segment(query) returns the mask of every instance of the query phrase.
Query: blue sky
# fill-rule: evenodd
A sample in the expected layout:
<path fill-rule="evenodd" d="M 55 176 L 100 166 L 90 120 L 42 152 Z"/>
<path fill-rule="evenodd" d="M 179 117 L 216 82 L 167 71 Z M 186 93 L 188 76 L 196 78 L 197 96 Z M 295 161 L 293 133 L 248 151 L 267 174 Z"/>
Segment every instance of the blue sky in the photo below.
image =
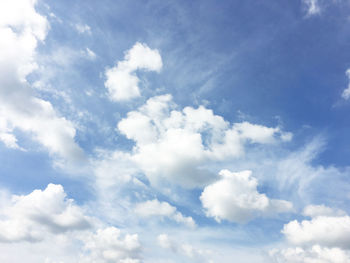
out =
<path fill-rule="evenodd" d="M 348 115 L 350 104 L 349 2 L 345 0 L 241 1 L 98 1 L 4 0 L 0 6 L 0 160 L 0 262 L 20 262 L 25 257 L 31 262 L 57 263 L 224 262 L 291 263 L 314 262 L 350 263 L 350 218 L 349 214 L 350 184 L 350 122 Z"/>

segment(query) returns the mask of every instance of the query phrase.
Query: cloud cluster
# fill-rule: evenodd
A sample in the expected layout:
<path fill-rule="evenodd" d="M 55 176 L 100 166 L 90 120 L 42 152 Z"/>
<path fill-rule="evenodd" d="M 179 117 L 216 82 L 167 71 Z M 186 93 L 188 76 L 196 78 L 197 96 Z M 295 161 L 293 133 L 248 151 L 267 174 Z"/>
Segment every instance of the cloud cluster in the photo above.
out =
<path fill-rule="evenodd" d="M 87 216 L 84 210 L 76 204 L 72 199 L 68 199 L 63 187 L 60 185 L 49 184 L 45 190 L 35 190 L 31 193 L 27 195 L 14 195 L 10 198 L 4 193 L 2 193 L 0 212 L 0 243 L 2 243 L 1 249 L 18 248 L 21 252 L 32 254 L 34 248 L 43 249 L 42 253 L 28 257 L 27 262 L 50 262 L 109 263 L 113 262 L 122 263 L 140 263 L 141 251 L 141 246 L 137 234 L 123 234 L 120 229 L 113 227 L 106 227 L 94 217 Z M 6 253 L 1 259 L 7 262 L 19 262 L 17 255 L 11 255 L 11 253 Z M 97 225 L 100 225 L 99 229 L 95 230 Z M 31 246 L 34 242 L 36 247 Z"/>
<path fill-rule="evenodd" d="M 173 206 L 166 202 L 160 202 L 156 199 L 152 200 L 146 202 L 138 203 L 135 208 L 135 212 L 140 216 L 145 218 L 152 217 L 154 216 L 163 218 L 166 217 L 175 221 L 178 223 L 180 223 L 192 228 L 196 226 L 196 225 L 192 217 L 186 217 L 181 214 L 183 213 L 178 212 L 176 208 L 176 207 Z"/>
<path fill-rule="evenodd" d="M 100 211 L 104 211 L 104 205 L 117 214 L 114 202 L 122 192 L 116 193 L 115 187 L 130 182 L 133 174 L 144 173 L 151 183 L 150 188 L 134 177 L 132 183 L 146 189 L 147 194 L 126 187 L 130 195 L 118 202 L 119 207 L 135 208 L 135 214 L 143 218 L 165 218 L 190 227 L 197 226 L 192 217 L 184 215 L 174 206 L 156 199 L 135 204 L 131 196 L 144 200 L 153 185 L 164 182 L 188 188 L 204 188 L 199 198 L 207 215 L 219 222 L 223 220 L 239 223 L 245 223 L 259 216 L 267 217 L 279 213 L 293 211 L 292 203 L 284 200 L 273 199 L 258 191 L 258 182 L 249 170 L 235 173 L 222 169 L 217 177 L 218 166 L 244 156 L 247 146 L 251 148 L 264 145 L 272 145 L 291 140 L 292 134 L 284 131 L 279 127 L 269 127 L 247 122 L 231 123 L 204 106 L 181 108 L 173 102 L 171 94 L 149 98 L 145 104 L 130 112 L 118 123 L 117 130 L 135 143 L 131 153 L 116 151 L 91 162 L 98 190 L 102 190 L 99 197 L 104 202 L 98 202 Z M 74 123 L 61 116 L 50 102 L 41 98 L 31 87 L 29 75 L 37 70 L 36 53 L 38 45 L 43 44 L 49 28 L 48 20 L 35 10 L 36 0 L 0 1 L 0 141 L 10 148 L 22 149 L 16 137 L 17 130 L 27 134 L 48 150 L 51 155 L 72 161 L 85 160 L 83 151 L 75 141 L 76 130 Z M 142 246 L 137 234 L 124 234 L 121 229 L 101 223 L 96 232 L 95 218 L 87 216 L 84 209 L 68 198 L 62 186 L 50 184 L 43 190 L 36 190 L 27 195 L 14 195 L 10 199 L 0 200 L 0 242 L 4 251 L 11 243 L 13 248 L 32 243 L 55 247 L 55 241 L 61 240 L 62 248 L 69 247 L 75 256 L 68 262 L 91 263 L 141 263 Z M 344 211 L 332 209 L 323 205 L 305 207 L 303 215 L 311 218 L 299 222 L 295 220 L 285 224 L 282 231 L 288 242 L 299 247 L 272 250 L 270 254 L 276 262 L 337 263 L 350 262 L 350 218 Z M 112 101 L 126 101 L 141 96 L 138 70 L 159 72 L 162 68 L 162 59 L 158 50 L 149 48 L 146 44 L 136 43 L 115 66 L 105 71 L 105 86 Z M 313 157 L 306 152 L 305 156 L 297 153 L 276 166 L 280 176 L 281 189 L 295 182 L 302 184 L 304 179 L 311 181 L 316 175 L 332 173 L 332 170 L 315 169 L 309 162 Z M 210 261 L 210 251 L 199 249 L 187 243 L 172 240 L 167 234 L 160 234 L 157 241 L 161 247 L 199 262 Z M 319 0 L 304 0 L 309 16 L 320 13 Z M 63 66 L 71 60 L 63 48 L 51 58 Z M 91 34 L 91 28 L 84 24 L 78 24 L 75 29 L 82 34 Z M 96 54 L 87 47 L 79 53 L 94 61 Z M 350 98 L 350 86 L 341 95 L 346 100 Z M 63 262 L 60 258 L 52 260 L 47 257 L 46 262 Z M 350 79 L 350 69 L 345 72 Z M 9 253 L 5 257 L 13 256 Z"/>
<path fill-rule="evenodd" d="M 11 201 L 5 204 L 1 209 L 0 232 L 0 242 L 37 241 L 44 239 L 49 234 L 58 234 L 70 231 L 87 229 L 91 226 L 90 222 L 90 218 L 84 215 L 83 211 L 79 206 L 75 205 L 72 199 L 67 199 L 66 194 L 62 186 L 60 185 L 49 184 L 45 190 L 36 190 L 27 195 L 17 196 L 12 196 Z"/>
<path fill-rule="evenodd" d="M 315 245 L 310 248 L 304 248 L 300 247 L 283 249 L 282 250 L 274 249 L 269 253 L 274 262 L 281 263 L 346 263 L 350 262 L 350 253 L 341 249 L 337 248 L 332 248 L 322 247 L 318 245 Z"/>
<path fill-rule="evenodd" d="M 207 216 L 214 217 L 216 221 L 220 222 L 223 219 L 233 222 L 244 223 L 258 216 L 268 216 L 278 213 L 291 211 L 293 207 L 291 202 L 282 200 L 270 199 L 264 194 L 258 193 L 257 188 L 258 183 L 255 178 L 251 177 L 251 171 L 244 171 L 237 173 L 233 173 L 227 170 L 223 170 L 218 174 L 222 177 L 217 181 L 205 187 L 200 197 L 200 199 L 206 211 Z"/>
<path fill-rule="evenodd" d="M 106 70 L 105 75 L 106 77 L 105 86 L 108 90 L 111 100 L 118 101 L 126 101 L 136 97 L 140 96 L 139 82 L 139 78 L 135 75 L 135 71 L 140 70 L 150 71 L 154 71 L 159 72 L 162 67 L 162 60 L 158 50 L 154 49 L 150 49 L 146 44 L 136 43 L 132 48 L 125 53 L 124 61 L 119 61 L 115 67 Z"/>
<path fill-rule="evenodd" d="M 171 95 L 163 95 L 150 98 L 146 103 L 137 110 L 129 112 L 126 117 L 118 123 L 118 130 L 127 137 L 135 142 L 132 158 L 154 185 L 163 180 L 188 188 L 202 187 L 215 179 L 215 173 L 211 171 L 210 165 L 218 161 L 224 161 L 244 155 L 244 144 L 269 144 L 281 141 L 287 141 L 291 140 L 291 134 L 284 132 L 278 127 L 271 128 L 246 122 L 230 124 L 220 116 L 214 114 L 213 111 L 202 106 L 197 108 L 187 107 L 180 111 L 176 110 L 177 106 L 172 100 Z"/>
<path fill-rule="evenodd" d="M 301 245 L 305 245 L 316 244 L 324 246 L 333 247 L 340 247 L 350 249 L 350 218 L 348 215 L 340 216 L 333 215 L 327 216 L 320 215 L 315 217 L 310 220 L 304 220 L 300 222 L 295 220 L 290 222 L 284 226 L 282 232 L 286 237 L 288 241 L 294 244 Z"/>
<path fill-rule="evenodd" d="M 310 205 L 305 208 L 303 214 L 310 217 L 310 220 L 304 220 L 300 222 L 294 220 L 284 225 L 282 232 L 291 244 L 298 245 L 294 247 L 282 249 L 274 249 L 270 251 L 270 255 L 276 262 L 287 263 L 340 263 L 346 263 L 350 262 L 350 217 L 343 211 L 322 205 Z"/>
<path fill-rule="evenodd" d="M 35 61 L 35 52 L 37 45 L 45 39 L 49 26 L 46 18 L 35 11 L 36 0 L 15 0 L 13 1 L 1 1 L 0 6 L 0 119 L 0 140 L 4 142 L 6 146 L 13 148 L 19 148 L 17 141 L 13 133 L 14 129 L 19 129 L 32 135 L 34 139 L 48 149 L 50 153 L 73 161 L 77 161 L 83 159 L 83 153 L 79 146 L 75 143 L 74 139 L 76 131 L 73 124 L 65 118 L 59 116 L 53 107 L 51 103 L 40 98 L 35 95 L 26 78 L 32 72 L 38 67 Z"/>
<path fill-rule="evenodd" d="M 84 248 L 87 254 L 83 257 L 79 263 L 113 263 L 111 262 L 120 263 L 141 263 L 140 259 L 141 245 L 138 238 L 138 235 L 134 234 L 134 235 L 127 234 L 123 236 L 120 229 L 113 227 L 107 227 L 109 228 L 99 229 L 95 234 L 91 234 L 84 238 L 84 242 L 85 244 Z"/>

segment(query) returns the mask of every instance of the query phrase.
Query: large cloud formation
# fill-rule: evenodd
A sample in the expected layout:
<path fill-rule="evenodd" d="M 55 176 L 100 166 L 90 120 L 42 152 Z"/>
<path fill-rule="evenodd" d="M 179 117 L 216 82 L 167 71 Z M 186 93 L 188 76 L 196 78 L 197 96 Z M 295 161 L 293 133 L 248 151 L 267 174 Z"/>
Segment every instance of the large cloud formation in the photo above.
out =
<path fill-rule="evenodd" d="M 141 245 L 137 234 L 128 234 L 117 228 L 112 226 L 106 226 L 95 217 L 88 216 L 84 208 L 77 205 L 73 199 L 69 199 L 61 185 L 50 184 L 43 190 L 37 189 L 27 195 L 13 195 L 10 197 L 1 191 L 0 208 L 0 235 L 1 251 L 8 249 L 14 250 L 19 249 L 23 258 L 22 253 L 29 253 L 26 262 L 54 262 L 105 263 L 115 262 L 122 263 L 139 263 L 141 255 Z M 20 262 L 20 257 L 15 253 L 6 253 L 0 257 L 3 262 Z M 43 249 L 38 255 L 33 254 L 33 248 Z"/>
<path fill-rule="evenodd" d="M 27 80 L 27 76 L 35 70 L 38 66 L 35 61 L 35 52 L 39 43 L 45 39 L 49 26 L 46 18 L 35 11 L 36 0 L 15 0 L 13 1 L 1 1 L 0 6 L 0 114 L 0 140 L 4 142 L 6 146 L 13 148 L 20 148 L 17 143 L 17 139 L 13 133 L 14 129 L 19 129 L 33 135 L 34 139 L 48 149 L 50 153 L 71 161 L 77 161 L 83 159 L 83 153 L 79 146 L 75 143 L 74 139 L 76 131 L 73 124 L 65 118 L 59 116 L 50 102 L 37 97 Z"/>
<path fill-rule="evenodd" d="M 233 222 L 244 223 L 258 216 L 268 216 L 277 213 L 292 211 L 292 205 L 290 202 L 282 200 L 270 199 L 264 194 L 259 193 L 257 190 L 258 183 L 256 179 L 251 177 L 251 171 L 244 171 L 237 173 L 233 173 L 227 170 L 223 170 L 219 172 L 221 179 L 205 187 L 200 197 L 200 199 L 206 211 L 207 216 L 214 217 L 216 221 L 220 222 L 223 219 Z"/>
<path fill-rule="evenodd" d="M 215 178 L 215 173 L 210 170 L 210 165 L 217 161 L 223 161 L 241 156 L 244 152 L 244 144 L 269 144 L 281 141 L 287 141 L 291 139 L 291 134 L 283 132 L 279 127 L 271 128 L 246 122 L 230 124 L 220 116 L 214 114 L 213 111 L 202 106 L 197 108 L 187 107 L 180 111 L 176 110 L 177 106 L 172 100 L 172 95 L 163 95 L 150 98 L 146 103 L 137 110 L 129 112 L 126 117 L 118 123 L 118 130 L 127 137 L 135 142 L 132 158 L 153 184 L 163 180 L 188 188 L 205 186 Z"/>

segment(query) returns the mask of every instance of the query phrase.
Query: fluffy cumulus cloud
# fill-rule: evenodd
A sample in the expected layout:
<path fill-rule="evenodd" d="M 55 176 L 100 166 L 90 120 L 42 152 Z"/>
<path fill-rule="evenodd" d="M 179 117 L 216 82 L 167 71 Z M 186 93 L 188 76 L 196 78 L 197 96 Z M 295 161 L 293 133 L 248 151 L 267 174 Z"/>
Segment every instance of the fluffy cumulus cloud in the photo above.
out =
<path fill-rule="evenodd" d="M 315 245 L 310 248 L 302 248 L 300 247 L 283 249 L 281 250 L 275 249 L 269 252 L 272 260 L 273 258 L 273 262 L 282 263 L 350 263 L 350 253 L 341 249 L 337 248 L 332 248 L 322 247 L 318 245 Z"/>
<path fill-rule="evenodd" d="M 346 76 L 348 77 L 349 81 L 349 83 L 347 88 L 343 90 L 342 97 L 343 99 L 348 100 L 350 97 L 350 70 L 349 68 L 346 72 Z"/>
<path fill-rule="evenodd" d="M 132 48 L 125 53 L 124 60 L 118 62 L 116 66 L 112 68 L 106 70 L 105 74 L 106 76 L 105 86 L 108 90 L 110 98 L 115 101 L 126 101 L 136 97 L 140 97 L 139 79 L 134 72 L 138 70 L 153 71 L 159 72 L 162 67 L 162 60 L 159 51 L 156 49 L 151 49 L 145 44 L 140 43 L 136 43 Z"/>
<path fill-rule="evenodd" d="M 309 263 L 346 263 L 350 262 L 350 218 L 343 210 L 335 209 L 322 205 L 311 205 L 306 207 L 302 213 L 306 216 L 311 217 L 311 219 L 299 222 L 296 220 L 290 222 L 285 225 L 282 231 L 288 242 L 298 246 L 281 249 L 274 249 L 270 251 L 270 257 L 276 261 L 274 262 L 289 263 L 300 263 L 304 262 Z"/>
<path fill-rule="evenodd" d="M 234 222 L 240 223 L 244 223 L 252 219 L 257 216 L 267 216 L 282 212 L 287 212 L 292 210 L 292 205 L 290 202 L 282 200 L 270 199 L 264 194 L 258 193 L 257 188 L 258 183 L 255 178 L 251 177 L 251 171 L 244 171 L 236 173 L 233 173 L 227 170 L 223 170 L 219 173 L 221 177 L 218 181 L 205 187 L 200 197 L 200 199 L 206 211 L 207 216 L 213 217 L 219 222 L 223 219 Z"/>
<path fill-rule="evenodd" d="M 9 202 L 3 201 L 3 207 L 1 207 L 0 234 L 0 242 L 34 241 L 39 241 L 45 238 L 49 234 L 57 234 L 64 233 L 68 231 L 88 229 L 91 226 L 90 221 L 91 219 L 85 215 L 80 207 L 74 204 L 73 200 L 67 198 L 62 185 L 49 184 L 45 190 L 36 190 L 29 194 L 20 196 L 14 195 Z"/>
<path fill-rule="evenodd" d="M 340 247 L 350 249 L 350 218 L 348 215 L 340 216 L 335 215 L 331 216 L 318 215 L 310 220 L 304 220 L 300 222 L 295 220 L 290 222 L 284 226 L 282 232 L 286 237 L 288 241 L 294 244 L 301 245 L 320 244 L 318 245 L 333 247 Z"/>
<path fill-rule="evenodd" d="M 123 235 L 120 229 L 113 227 L 107 227 L 109 228 L 99 229 L 96 233 L 88 235 L 84 239 L 86 255 L 83 256 L 80 263 L 136 263 L 142 262 L 140 260 L 141 245 L 138 238 L 138 235 L 135 234 L 131 235 L 129 234 Z"/>
<path fill-rule="evenodd" d="M 183 213 L 178 212 L 176 208 L 176 207 L 173 206 L 166 202 L 161 202 L 156 199 L 153 200 L 140 203 L 138 203 L 135 208 L 135 212 L 140 216 L 145 218 L 152 217 L 159 217 L 163 218 L 166 217 L 173 220 L 177 222 L 185 225 L 189 227 L 195 227 L 196 225 L 192 217 L 186 217 L 181 214 Z"/>
<path fill-rule="evenodd" d="M 94 148 L 96 144 L 105 145 L 101 138 L 90 139 L 97 134 L 93 129 L 81 137 L 85 147 L 93 156 L 89 161 L 76 141 L 76 124 L 59 114 L 54 103 L 43 97 L 47 85 L 54 86 L 55 70 L 46 76 L 43 71 L 50 71 L 38 64 L 37 53 L 41 45 L 45 45 L 45 40 L 50 27 L 47 18 L 36 11 L 37 0 L 0 0 L 0 143 L 9 148 L 26 151 L 20 138 L 30 138 L 43 148 L 61 164 L 65 161 L 89 165 L 88 182 L 77 182 L 93 188 L 93 196 L 83 196 L 84 206 L 80 206 L 68 197 L 61 185 L 50 184 L 43 190 L 37 190 L 25 195 L 6 195 L 0 192 L 0 262 L 25 262 L 68 263 L 113 263 L 169 262 L 175 258 L 174 262 L 211 262 L 214 257 L 220 262 L 232 262 L 232 251 L 237 251 L 238 244 L 247 244 L 246 229 L 252 226 L 254 235 L 257 221 L 244 226 L 217 224 L 224 220 L 242 224 L 259 217 L 273 217 L 280 213 L 294 212 L 292 202 L 272 198 L 269 187 L 278 186 L 273 194 L 283 196 L 277 198 L 292 200 L 298 208 L 312 202 L 310 197 L 327 199 L 331 189 L 337 189 L 337 196 L 345 196 L 349 186 L 337 187 L 346 180 L 335 179 L 348 172 L 348 167 L 342 173 L 335 167 L 314 166 L 316 148 L 312 141 L 303 150 L 290 153 L 290 148 L 277 147 L 292 139 L 292 133 L 286 132 L 279 126 L 270 127 L 246 121 L 234 123 L 228 121 L 203 105 L 182 107 L 176 104 L 170 94 L 147 98 L 120 118 L 117 127 L 119 145 L 112 151 Z M 344 211 L 321 205 L 308 205 L 297 220 L 288 219 L 282 229 L 287 246 L 270 251 L 271 261 L 282 263 L 350 263 L 350 218 Z M 124 53 L 124 58 L 104 71 L 104 86 L 110 100 L 120 102 L 140 97 L 142 92 L 141 71 L 159 73 L 163 66 L 160 51 L 138 42 Z M 106 57 L 99 46 L 94 45 L 92 50 L 84 45 L 75 50 L 69 47 L 60 47 L 51 54 L 52 48 L 62 44 L 55 34 L 63 32 L 57 23 L 48 47 L 44 49 L 43 61 L 52 60 L 52 68 L 66 68 L 57 78 L 66 84 L 73 80 L 65 73 L 80 66 L 85 73 L 95 69 L 72 63 L 72 56 L 83 57 L 100 65 Z M 89 25 L 68 22 L 78 38 L 94 37 Z M 321 13 L 321 0 L 301 0 L 307 11 L 307 17 Z M 101 112 L 98 104 L 96 109 L 91 109 L 91 120 L 97 128 L 108 130 L 94 114 Z M 268 189 L 266 194 L 258 188 L 258 181 L 249 170 L 258 171 Z M 87 94 L 91 100 L 105 98 L 91 95 L 97 94 L 91 77 Z M 197 220 L 198 227 L 193 219 L 184 212 L 190 209 L 203 219 L 207 216 L 216 220 Z M 67 89 L 50 93 L 49 97 L 59 94 L 69 102 Z M 141 235 L 128 233 L 114 225 L 122 226 L 126 229 L 138 229 Z M 350 96 L 350 84 L 342 93 L 342 99 L 348 100 Z M 154 199 L 160 190 L 170 203 Z M 244 256 L 242 261 L 238 255 L 237 262 L 261 262 Z M 265 236 L 273 235 L 273 227 L 261 230 Z M 86 104 L 71 101 L 69 110 Z M 250 243 L 256 249 L 261 239 Z M 86 77 L 76 71 L 81 82 Z M 236 167 L 237 172 L 221 169 Z M 151 241 L 144 247 L 140 240 Z M 105 123 L 109 123 L 112 115 L 107 115 Z M 166 228 L 173 232 L 168 235 L 163 233 Z M 204 247 L 215 248 L 215 254 Z M 345 73 L 350 81 L 350 68 Z M 124 151 L 130 144 L 133 148 Z"/>
<path fill-rule="evenodd" d="M 32 135 L 34 139 L 48 149 L 50 153 L 71 160 L 80 160 L 84 157 L 82 151 L 74 140 L 76 131 L 72 123 L 58 114 L 53 107 L 51 103 L 36 96 L 26 78 L 32 72 L 38 67 L 35 61 L 35 53 L 37 45 L 45 39 L 49 26 L 45 17 L 35 11 L 36 0 L 15 0 L 13 1 L 0 1 L 0 36 L 1 40 L 0 45 L 0 140 L 8 146 L 12 148 L 18 148 L 17 141 L 13 133 L 14 129 L 19 129 Z"/>
<path fill-rule="evenodd" d="M 27 195 L 10 195 L 1 191 L 0 208 L 0 252 L 7 251 L 6 253 L 1 253 L 0 258 L 4 262 L 20 262 L 26 254 L 26 262 L 57 262 L 71 263 L 75 262 L 84 263 L 139 263 L 141 256 L 141 246 L 137 234 L 128 234 L 115 227 L 107 226 L 95 217 L 87 216 L 85 209 L 75 204 L 74 200 L 68 198 L 61 185 L 49 184 L 45 190 L 35 190 Z M 19 255 L 12 251 L 22 251 Z"/>
<path fill-rule="evenodd" d="M 176 110 L 177 106 L 172 100 L 171 95 L 163 95 L 150 98 L 146 103 L 137 110 L 129 112 L 126 117 L 118 123 L 118 130 L 127 137 L 136 143 L 131 158 L 141 169 L 152 183 L 164 180 L 189 188 L 203 186 L 215 179 L 215 174 L 210 169 L 210 165 L 217 161 L 223 161 L 241 156 L 244 152 L 244 144 L 269 144 L 281 141 L 287 141 L 291 139 L 291 134 L 284 132 L 278 127 L 272 128 L 246 122 L 230 124 L 220 116 L 214 114 L 213 111 L 202 106 L 197 108 L 186 107 L 182 110 Z"/>

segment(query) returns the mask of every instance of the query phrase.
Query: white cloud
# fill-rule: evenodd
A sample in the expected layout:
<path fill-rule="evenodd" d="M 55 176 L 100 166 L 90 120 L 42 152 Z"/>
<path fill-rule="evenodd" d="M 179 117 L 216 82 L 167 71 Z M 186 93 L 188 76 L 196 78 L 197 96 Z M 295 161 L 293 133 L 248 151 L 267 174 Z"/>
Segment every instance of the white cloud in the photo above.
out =
<path fill-rule="evenodd" d="M 296 220 L 290 222 L 284 226 L 282 232 L 290 243 L 299 246 L 280 249 L 272 249 L 269 253 L 274 262 L 283 263 L 346 263 L 350 262 L 350 237 L 350 217 L 346 215 L 344 211 L 338 209 L 334 209 L 323 205 L 310 205 L 304 208 L 303 215 L 311 217 L 311 220 L 304 220 L 300 223 Z"/>
<path fill-rule="evenodd" d="M 303 215 L 308 216 L 314 218 L 314 217 L 323 216 L 343 216 L 347 214 L 343 211 L 338 209 L 334 209 L 326 206 L 324 205 L 310 205 L 306 207 L 305 206 L 303 213 Z"/>
<path fill-rule="evenodd" d="M 264 216 L 271 215 L 282 212 L 287 212 L 292 210 L 292 205 L 290 202 L 282 200 L 270 199 L 264 194 L 259 193 L 257 190 L 258 183 L 256 179 L 251 177 L 251 171 L 244 171 L 237 173 L 233 173 L 227 170 L 223 170 L 219 173 L 222 178 L 216 182 L 205 187 L 200 197 L 200 199 L 206 211 L 207 216 L 213 217 L 219 222 L 223 219 L 234 222 L 240 223 L 244 223 L 258 216 Z"/>
<path fill-rule="evenodd" d="M 318 245 L 314 245 L 312 248 L 306 249 L 300 247 L 283 249 L 281 250 L 275 249 L 271 250 L 269 254 L 274 260 L 274 262 L 283 263 L 350 263 L 350 253 L 339 248 L 328 248 L 322 247 Z"/>
<path fill-rule="evenodd" d="M 297 203 L 303 207 L 305 203 L 307 204 L 312 202 L 313 196 L 317 192 L 322 191 L 324 196 L 318 198 L 320 199 L 326 198 L 329 199 L 329 194 L 338 194 L 334 191 L 330 192 L 325 190 L 324 188 L 333 187 L 338 188 L 338 193 L 345 191 L 338 184 L 342 173 L 333 166 L 326 167 L 318 165 L 313 165 L 312 162 L 321 153 L 324 148 L 325 144 L 324 138 L 317 136 L 303 147 L 290 153 L 285 157 L 280 158 L 278 157 L 272 162 L 276 169 L 273 173 L 275 177 L 271 178 L 279 183 L 279 191 L 293 198 Z M 332 178 L 331 183 L 329 178 Z M 320 202 L 322 201 L 318 200 L 316 201 Z"/>
<path fill-rule="evenodd" d="M 84 238 L 85 247 L 84 247 L 87 254 L 78 262 L 83 263 L 109 263 L 113 262 L 120 263 L 137 263 L 141 262 L 140 257 L 141 245 L 138 238 L 138 235 L 134 234 L 133 235 L 127 234 L 123 236 L 120 229 L 113 227 L 109 227 L 107 228 L 98 230 L 96 234 L 91 234 Z"/>
<path fill-rule="evenodd" d="M 54 109 L 50 102 L 37 98 L 26 79 L 27 75 L 32 72 L 38 67 L 35 61 L 35 51 L 39 42 L 45 39 L 49 26 L 45 17 L 37 13 L 34 8 L 37 1 L 27 0 L 23 1 L 17 0 L 12 1 L 0 1 L 0 66 L 0 119 L 4 120 L 7 126 L 0 131 L 2 134 L 2 140 L 8 146 L 13 148 L 17 147 L 16 139 L 11 132 L 15 127 L 32 135 L 34 139 L 48 149 L 51 154 L 60 156 L 68 160 L 77 161 L 83 159 L 83 153 L 79 146 L 75 143 L 74 139 L 76 131 L 72 123 L 58 114 Z M 4 130 L 9 131 L 4 133 Z"/>
<path fill-rule="evenodd" d="M 279 127 L 271 128 L 246 122 L 231 124 L 205 107 L 201 106 L 196 109 L 191 107 L 186 107 L 181 111 L 175 110 L 177 106 L 172 100 L 171 95 L 164 95 L 151 98 L 136 111 L 128 112 L 127 117 L 118 122 L 118 128 L 121 133 L 136 143 L 133 152 L 132 158 L 143 171 L 151 182 L 156 185 L 161 180 L 169 181 L 187 188 L 203 186 L 215 179 L 215 174 L 210 170 L 210 166 L 217 162 L 239 157 L 244 154 L 244 145 L 250 143 L 268 144 L 290 139 L 289 133 L 282 132 Z"/>
<path fill-rule="evenodd" d="M 132 175 L 138 172 L 138 170 L 135 166 L 131 159 L 130 154 L 118 151 L 112 152 L 113 153 L 101 151 L 100 154 L 100 160 L 95 160 L 93 163 L 94 170 L 94 174 L 96 177 L 96 183 L 98 187 L 105 190 L 109 187 L 114 186 L 117 184 L 129 182 L 132 178 Z"/>
<path fill-rule="evenodd" d="M 87 216 L 84 209 L 76 204 L 72 199 L 68 199 L 61 185 L 49 184 L 45 190 L 35 190 L 27 195 L 10 195 L 3 191 L 0 192 L 0 262 L 20 262 L 21 258 L 26 258 L 26 262 L 89 263 L 140 263 L 142 249 L 137 235 L 124 233 L 124 231 L 114 227 L 103 227 L 106 225 L 94 217 Z M 98 225 L 99 229 L 95 230 Z"/>
<path fill-rule="evenodd" d="M 238 123 L 234 124 L 234 128 L 238 131 L 242 138 L 247 139 L 254 143 L 272 143 L 277 139 L 273 136 L 276 134 L 281 134 L 281 139 L 284 141 L 289 141 L 293 138 L 291 133 L 281 133 L 280 128 L 278 127 L 272 128 L 259 125 L 252 124 L 247 122 L 241 122 L 243 123 Z"/>
<path fill-rule="evenodd" d="M 66 194 L 62 186 L 60 185 L 49 184 L 45 190 L 36 190 L 29 194 L 19 196 L 13 195 L 9 203 L 3 202 L 6 205 L 1 206 L 0 235 L 0 242 L 16 242 L 24 240 L 31 241 L 39 241 L 45 238 L 49 233 L 54 234 L 63 233 L 69 231 L 86 229 L 90 227 L 90 218 L 84 215 L 83 210 L 75 204 L 72 199 L 67 199 Z"/>
<path fill-rule="evenodd" d="M 111 100 L 118 101 L 126 101 L 136 97 L 140 96 L 139 82 L 139 78 L 135 75 L 135 71 L 140 70 L 150 71 L 154 71 L 159 72 L 162 67 L 162 60 L 158 50 L 154 49 L 150 49 L 147 45 L 137 42 L 132 48 L 125 53 L 124 61 L 119 61 L 115 67 L 106 70 L 105 74 L 107 79 L 106 78 L 105 86 L 108 90 Z"/>
<path fill-rule="evenodd" d="M 0 115 L 0 141 L 4 143 L 6 147 L 14 149 L 20 149 L 20 148 L 17 143 L 17 139 L 12 133 L 13 128 L 9 126 L 7 121 L 4 117 L 3 119 Z"/>
<path fill-rule="evenodd" d="M 91 30 L 90 26 L 89 26 L 85 24 L 77 24 L 76 23 L 75 28 L 78 32 L 78 33 L 83 34 L 85 33 L 90 35 L 91 34 Z"/>
<path fill-rule="evenodd" d="M 124 233 L 124 231 L 114 227 L 105 227 L 104 223 L 95 217 L 87 216 L 84 208 L 77 205 L 73 200 L 68 198 L 61 185 L 49 184 L 45 190 L 35 190 L 27 195 L 10 195 L 6 192 L 0 191 L 0 262 L 20 262 L 21 258 L 25 257 L 27 262 L 31 262 L 98 263 L 140 263 L 142 248 L 137 235 Z"/>
<path fill-rule="evenodd" d="M 282 232 L 286 237 L 288 241 L 294 244 L 301 245 L 309 245 L 316 244 L 329 247 L 340 247 L 350 249 L 350 218 L 348 215 L 344 216 L 324 216 L 320 215 L 315 217 L 310 220 L 303 220 L 301 223 L 296 220 L 292 221 L 285 225 Z"/>
<path fill-rule="evenodd" d="M 82 55 L 91 60 L 95 60 L 96 59 L 96 55 L 91 49 L 87 48 L 83 51 L 82 50 Z"/>
<path fill-rule="evenodd" d="M 348 100 L 350 97 L 350 69 L 347 69 L 346 74 L 349 80 L 349 83 L 347 88 L 343 91 L 342 96 L 343 99 Z"/>
<path fill-rule="evenodd" d="M 302 0 L 304 5 L 306 6 L 307 12 L 307 16 L 310 16 L 320 14 L 321 10 L 319 3 L 319 0 Z"/>
<path fill-rule="evenodd" d="M 177 211 L 176 207 L 170 205 L 169 203 L 165 202 L 160 202 L 156 199 L 153 200 L 140 203 L 138 203 L 135 208 L 135 212 L 140 216 L 145 218 L 155 216 L 165 218 L 163 217 L 167 217 L 177 222 L 185 225 L 189 227 L 195 227 L 196 225 L 192 217 L 187 217 L 183 216 L 180 212 Z"/>
<path fill-rule="evenodd" d="M 0 23 L 1 31 L 7 31 L 9 37 L 14 31 L 10 27 L 14 28 L 18 30 L 22 31 L 23 35 L 17 35 L 18 40 L 28 40 L 27 45 L 28 43 L 28 50 L 31 54 L 31 47 L 30 43 L 35 45 L 35 41 L 32 37 L 42 40 L 45 38 L 47 32 L 48 26 L 46 18 L 42 16 L 36 12 L 35 7 L 37 0 L 16 0 L 12 1 L 1 1 L 0 6 Z M 2 43 L 4 44 L 7 42 L 2 37 Z M 34 40 L 33 42 L 28 42 L 32 40 Z M 6 32 L 2 32 L 3 34 Z"/>
<path fill-rule="evenodd" d="M 183 255 L 194 260 L 202 260 L 199 262 L 213 262 L 208 258 L 213 253 L 209 250 L 205 250 L 196 248 L 190 244 L 184 243 L 178 244 L 180 243 L 176 242 L 170 238 L 167 234 L 161 234 L 159 235 L 158 235 L 157 239 L 159 246 L 165 249 L 171 249 L 174 253 L 178 253 Z"/>
<path fill-rule="evenodd" d="M 0 141 L 2 141 L 5 145 L 6 147 L 15 149 L 19 149 L 20 147 L 18 146 L 16 137 L 12 134 L 7 132 L 0 132 Z"/>
<path fill-rule="evenodd" d="M 163 248 L 168 248 L 166 249 L 172 248 L 173 245 L 171 241 L 170 240 L 169 236 L 166 234 L 160 234 L 157 238 L 158 244 Z"/>

